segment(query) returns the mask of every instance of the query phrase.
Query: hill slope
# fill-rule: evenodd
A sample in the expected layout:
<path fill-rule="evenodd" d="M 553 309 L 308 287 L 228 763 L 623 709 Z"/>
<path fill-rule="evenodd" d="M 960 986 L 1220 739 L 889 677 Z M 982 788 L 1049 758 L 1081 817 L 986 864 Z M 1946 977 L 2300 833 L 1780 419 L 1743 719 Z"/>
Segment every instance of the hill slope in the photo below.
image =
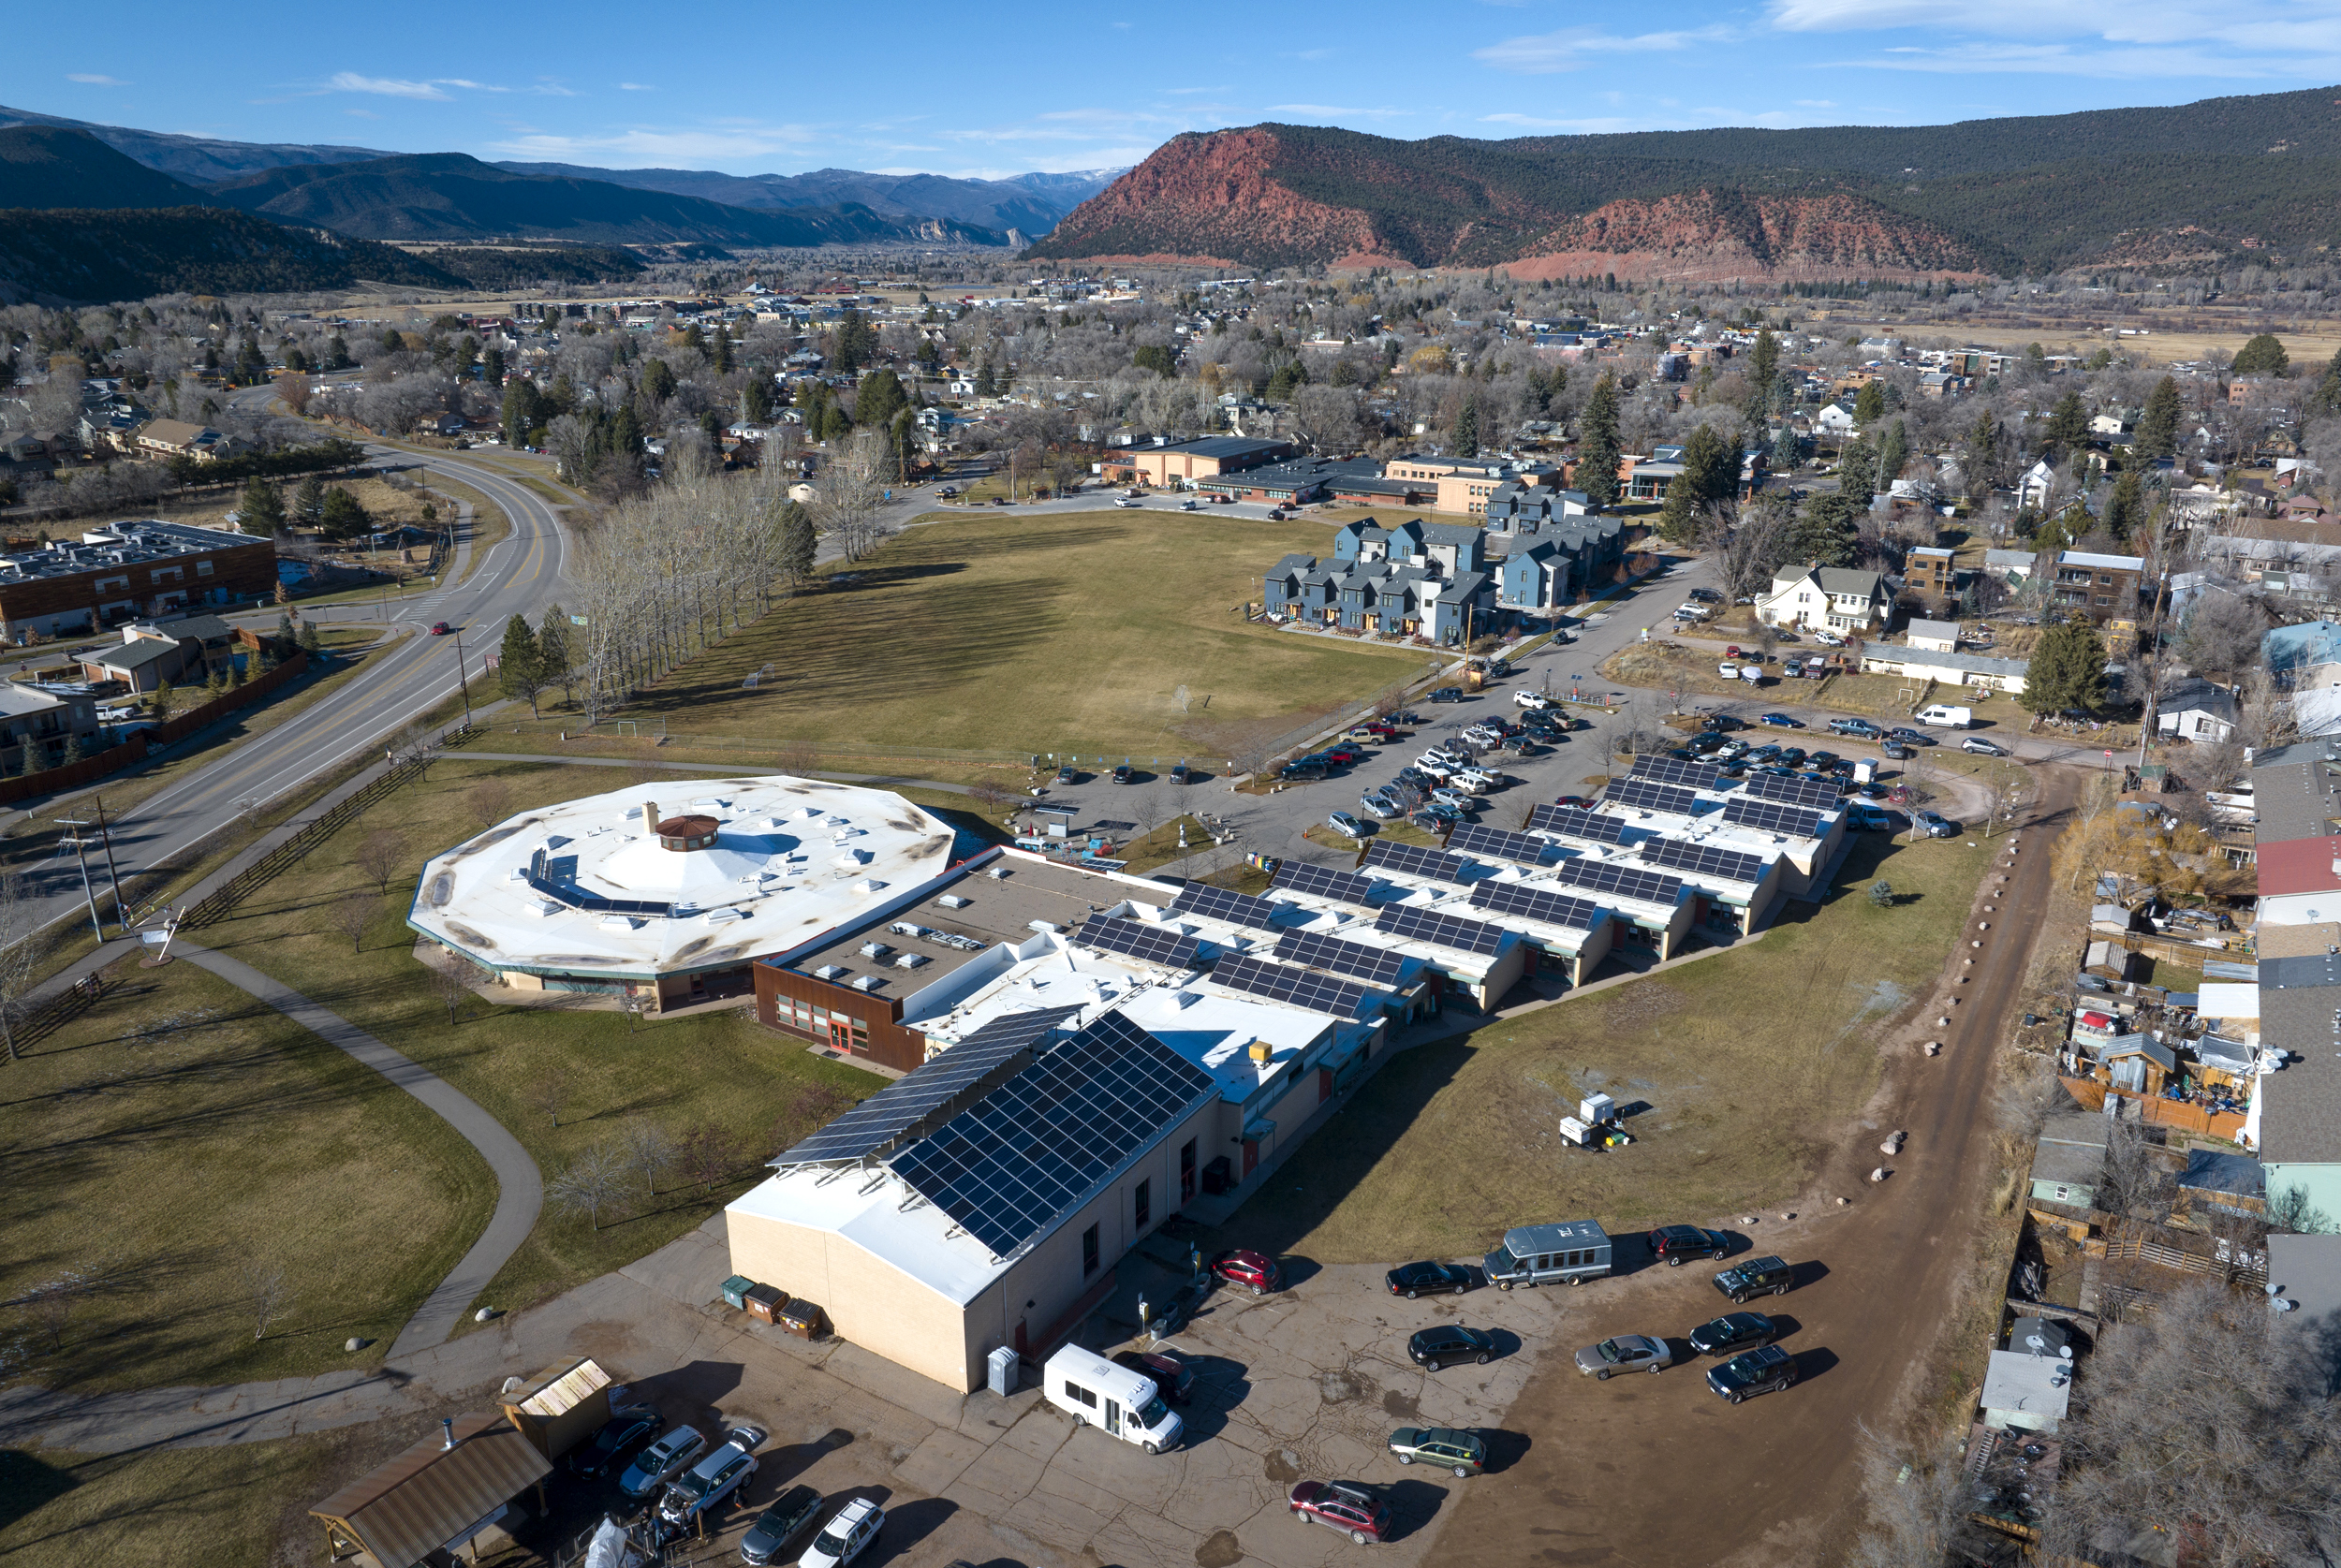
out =
<path fill-rule="evenodd" d="M 940 218 L 1002 231 L 1014 227 L 1027 233 L 1046 232 L 1076 205 L 1106 187 L 1120 170 L 1074 175 L 1030 175 L 999 181 L 958 179 L 928 174 L 898 175 L 827 169 L 798 175 L 761 174 L 742 177 L 713 171 L 667 169 L 611 169 L 565 164 L 506 162 L 494 166 L 514 173 L 582 179 L 692 197 L 750 210 L 787 210 L 858 203 L 883 216 Z"/>
<path fill-rule="evenodd" d="M 287 221 L 318 225 L 367 239 L 406 241 L 503 237 L 548 238 L 592 244 L 701 242 L 747 245 L 797 246 L 923 238 L 999 243 L 999 236 L 966 226 L 885 218 L 864 208 L 758 212 L 695 198 L 576 178 L 517 174 L 461 154 L 399 155 L 360 163 L 289 167 L 245 176 L 213 187 L 216 198 L 244 210 Z"/>
<path fill-rule="evenodd" d="M 213 205 L 212 199 L 194 187 L 138 163 L 82 131 L 45 126 L 0 127 L 0 208 L 148 208 Z"/>
<path fill-rule="evenodd" d="M 439 268 L 387 246 L 284 226 L 231 210 L 194 206 L 160 209 L 0 211 L 0 299 L 56 305 L 108 302 L 171 292 L 224 294 L 343 288 L 363 280 L 429 287 L 462 287 L 464 282 Z"/>
<path fill-rule="evenodd" d="M 82 131 L 146 167 L 188 182 L 208 183 L 284 165 L 357 161 L 391 155 L 377 150 L 333 145 L 257 144 L 114 126 L 0 106 L 0 126 L 40 125 Z"/>
<path fill-rule="evenodd" d="M 2299 249 L 2333 242 L 2341 221 L 2341 104 L 2329 90 L 2207 101 L 2176 109 L 2122 110 L 1924 127 L 1723 130 L 1483 141 L 1445 136 L 1409 143 L 1337 129 L 1274 125 L 1178 137 L 1067 217 L 1032 254 L 1057 257 L 1185 257 L 1248 266 L 1377 262 L 1509 268 L 1521 275 L 1876 277 L 2035 270 L 2156 250 L 2216 254 L 2247 237 Z"/>

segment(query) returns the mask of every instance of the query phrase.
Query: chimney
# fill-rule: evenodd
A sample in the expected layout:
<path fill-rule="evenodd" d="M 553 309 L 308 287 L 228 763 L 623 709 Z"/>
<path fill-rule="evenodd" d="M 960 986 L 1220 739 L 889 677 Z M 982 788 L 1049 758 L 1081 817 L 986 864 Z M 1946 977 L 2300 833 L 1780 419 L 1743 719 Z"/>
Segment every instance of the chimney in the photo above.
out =
<path fill-rule="evenodd" d="M 451 1450 L 457 1445 L 452 1428 L 452 1418 L 443 1418 L 443 1451 Z"/>
<path fill-rule="evenodd" d="M 659 810 L 655 801 L 645 801 L 642 808 L 643 813 L 643 839 L 655 842 L 657 838 L 656 828 L 659 817 Z"/>

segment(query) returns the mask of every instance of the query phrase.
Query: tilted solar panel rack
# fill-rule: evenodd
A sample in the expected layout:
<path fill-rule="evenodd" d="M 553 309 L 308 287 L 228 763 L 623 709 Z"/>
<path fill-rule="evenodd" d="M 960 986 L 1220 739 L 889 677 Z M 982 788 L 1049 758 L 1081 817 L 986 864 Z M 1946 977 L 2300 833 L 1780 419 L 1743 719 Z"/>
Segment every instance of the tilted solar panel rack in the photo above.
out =
<path fill-rule="evenodd" d="M 1461 886 L 1464 882 L 1466 863 L 1457 857 L 1438 850 L 1376 838 L 1368 848 L 1365 865 Z"/>
<path fill-rule="evenodd" d="M 1324 898 L 1362 907 L 1373 907 L 1372 880 L 1355 872 L 1306 862 L 1288 860 L 1280 865 L 1272 883 L 1272 887 Z"/>
<path fill-rule="evenodd" d="M 1094 1193 L 1142 1148 L 1216 1092 L 1216 1080 L 1120 1014 L 1109 1014 L 1049 1051 L 930 1135 L 891 1158 L 891 1170 L 1000 1260 L 1009 1259 Z"/>
<path fill-rule="evenodd" d="M 1474 823 L 1457 826 L 1446 841 L 1449 852 L 1483 856 L 1539 867 L 1555 853 L 1555 847 L 1547 841 L 1527 833 L 1509 831 Z"/>
<path fill-rule="evenodd" d="M 1245 927 L 1265 930 L 1274 929 L 1273 916 L 1279 906 L 1263 899 L 1192 881 L 1183 888 L 1171 905 L 1171 910 Z"/>
<path fill-rule="evenodd" d="M 1629 824 L 1623 818 L 1553 804 L 1539 804 L 1531 813 L 1529 825 L 1532 829 L 1554 832 L 1593 842 L 1620 843 Z"/>
<path fill-rule="evenodd" d="M 1660 812 L 1686 816 L 1696 813 L 1698 802 L 1696 794 L 1691 790 L 1662 784 L 1645 779 L 1627 778 L 1611 782 L 1604 789 L 1603 798 L 1605 801 L 1630 809 Z"/>
<path fill-rule="evenodd" d="M 1416 940 L 1489 957 L 1500 949 L 1506 933 L 1501 928 L 1414 906 L 1388 906 L 1376 921 L 1376 930 L 1407 940 Z"/>
<path fill-rule="evenodd" d="M 1812 811 L 1778 802 L 1756 799 L 1730 800 L 1722 813 L 1724 822 L 1791 837 L 1818 839 L 1821 832 L 1819 814 Z"/>
<path fill-rule="evenodd" d="M 1660 874 L 1631 864 L 1581 857 L 1563 862 L 1553 870 L 1556 880 L 1603 893 L 1671 906 L 1679 901 L 1682 886 L 1680 877 Z"/>
<path fill-rule="evenodd" d="M 561 882 L 549 875 L 547 852 L 540 849 L 532 855 L 527 875 L 528 885 L 534 889 L 569 907 L 589 913 L 642 916 L 670 917 L 674 906 L 666 902 L 616 899 L 582 893 L 572 885 Z M 576 857 L 562 857 L 567 860 L 573 866 Z"/>
<path fill-rule="evenodd" d="M 1228 955 L 1214 967 L 1213 979 L 1229 989 L 1282 1002 L 1335 1017 L 1356 1018 L 1363 1008 L 1368 993 L 1366 986 L 1290 965 L 1267 962 L 1248 955 Z"/>
<path fill-rule="evenodd" d="M 946 1118 L 1029 1062 L 1032 1045 L 1082 1009 L 1070 1006 L 1011 1013 L 994 1019 L 961 1041 L 837 1116 L 826 1125 L 769 1163 L 774 1168 L 859 1161 L 888 1151 L 925 1123 Z"/>
<path fill-rule="evenodd" d="M 1198 938 L 1171 929 L 1132 918 L 1092 916 L 1071 939 L 1085 945 L 1121 954 L 1173 969 L 1185 970 L 1194 968 L 1200 945 Z"/>
<path fill-rule="evenodd" d="M 1591 930 L 1604 917 L 1601 906 L 1592 900 L 1515 883 L 1489 882 L 1475 886 L 1470 899 L 1473 905 L 1497 915 L 1510 915 L 1572 929 Z"/>
<path fill-rule="evenodd" d="M 1405 956 L 1387 949 L 1311 931 L 1288 931 L 1279 938 L 1273 954 L 1279 960 L 1344 975 L 1386 989 L 1395 985 L 1406 966 Z"/>
<path fill-rule="evenodd" d="M 1629 776 L 1647 779 L 1654 783 L 1696 789 L 1715 790 L 1722 777 L 1722 770 L 1715 765 L 1685 761 L 1679 758 L 1661 755 L 1638 755 Z"/>
<path fill-rule="evenodd" d="M 1645 841 L 1637 847 L 1641 857 L 1649 863 L 1728 881 L 1753 884 L 1761 880 L 1765 862 L 1761 857 L 1719 846 L 1679 840 L 1659 838 Z"/>
<path fill-rule="evenodd" d="M 1813 810 L 1828 810 L 1837 804 L 1842 793 L 1835 784 L 1799 778 L 1759 775 L 1746 780 L 1745 794 L 1750 797 Z"/>

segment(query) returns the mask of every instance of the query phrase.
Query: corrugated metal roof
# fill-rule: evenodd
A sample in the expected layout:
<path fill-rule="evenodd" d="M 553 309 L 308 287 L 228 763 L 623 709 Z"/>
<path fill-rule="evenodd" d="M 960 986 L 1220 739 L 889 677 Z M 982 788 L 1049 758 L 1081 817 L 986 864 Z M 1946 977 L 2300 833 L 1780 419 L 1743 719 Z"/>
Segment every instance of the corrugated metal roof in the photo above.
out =
<path fill-rule="evenodd" d="M 552 1417 L 565 1414 L 611 1383 L 610 1375 L 589 1357 L 567 1369 L 550 1369 L 539 1374 L 535 1387 L 522 1390 L 518 1402 L 508 1399 L 503 1403 L 531 1416 Z"/>
<path fill-rule="evenodd" d="M 344 1524 L 384 1568 L 408 1568 L 491 1515 L 551 1472 L 552 1464 L 500 1413 L 479 1412 L 454 1420 L 455 1447 L 448 1449 L 435 1432 L 366 1476 L 311 1508 L 311 1515 Z"/>

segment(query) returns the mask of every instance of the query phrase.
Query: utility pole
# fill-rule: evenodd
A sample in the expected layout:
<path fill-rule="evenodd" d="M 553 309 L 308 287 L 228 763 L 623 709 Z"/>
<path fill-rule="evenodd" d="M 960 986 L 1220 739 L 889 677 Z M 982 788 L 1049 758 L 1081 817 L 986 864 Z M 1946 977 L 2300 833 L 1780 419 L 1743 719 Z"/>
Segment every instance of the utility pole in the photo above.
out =
<path fill-rule="evenodd" d="M 85 846 L 89 841 L 77 832 L 69 835 L 60 841 L 62 846 L 69 846 L 74 849 L 79 862 L 94 933 L 101 943 L 105 940 L 95 900 L 85 853 Z M 77 829 L 88 826 L 84 822 L 74 819 L 52 819 L 58 825 Z"/>
<path fill-rule="evenodd" d="M 118 872 L 110 852 L 110 829 L 104 815 L 101 797 L 94 795 L 93 799 L 96 812 L 100 843 L 106 858 L 110 885 L 116 909 L 117 923 L 125 934 L 131 929 L 125 901 L 121 892 Z"/>
<path fill-rule="evenodd" d="M 465 713 L 465 723 L 467 729 L 471 723 L 471 711 L 469 707 L 467 679 L 464 670 L 464 657 L 461 641 L 461 633 L 458 629 L 454 634 L 459 666 L 459 686 L 462 691 Z"/>

